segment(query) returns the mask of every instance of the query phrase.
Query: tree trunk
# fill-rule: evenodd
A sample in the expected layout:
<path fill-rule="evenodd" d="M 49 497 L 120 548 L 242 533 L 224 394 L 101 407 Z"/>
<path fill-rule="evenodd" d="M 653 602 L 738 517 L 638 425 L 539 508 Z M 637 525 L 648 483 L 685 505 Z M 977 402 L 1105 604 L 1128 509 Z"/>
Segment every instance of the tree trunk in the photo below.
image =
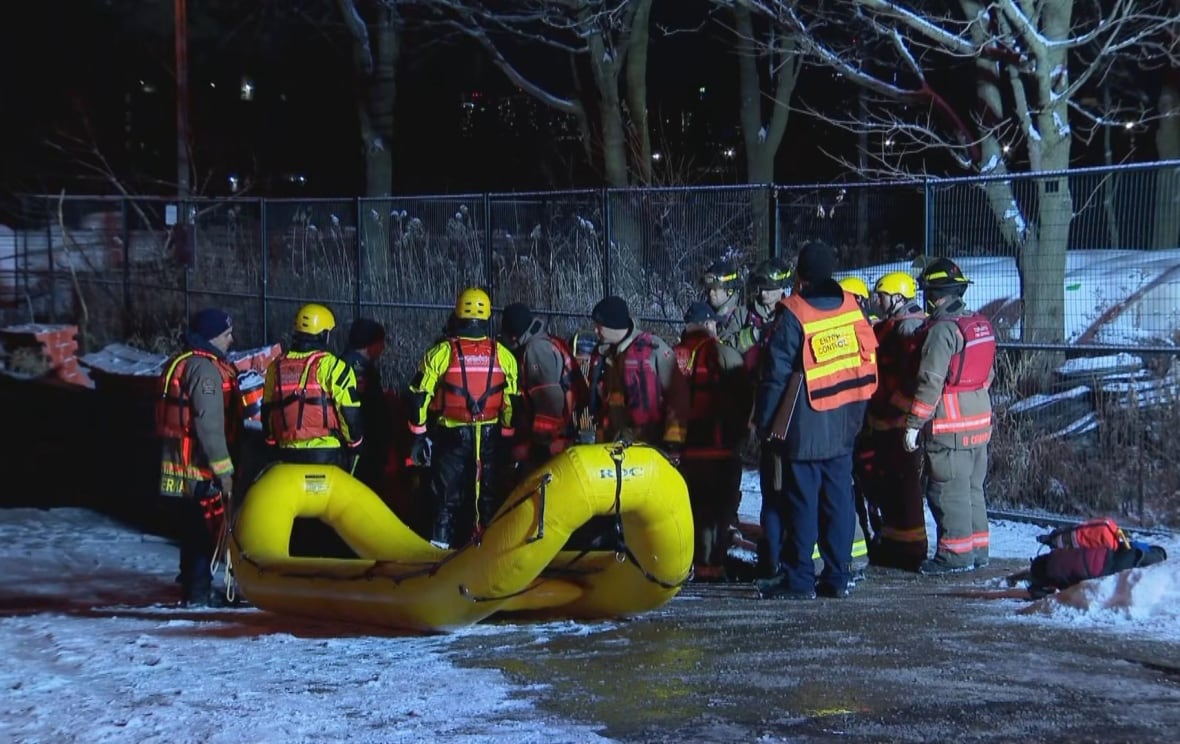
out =
<path fill-rule="evenodd" d="M 796 38 L 789 36 L 777 36 L 768 46 L 773 50 L 768 60 L 774 87 L 770 122 L 764 123 L 762 105 L 764 96 L 757 65 L 759 61 L 752 17 L 748 2 L 735 3 L 733 10 L 738 39 L 739 113 L 746 166 L 747 183 L 768 186 L 753 195 L 752 206 L 755 244 L 763 255 L 774 254 L 775 247 L 769 245 L 773 217 L 771 213 L 770 185 L 775 182 L 775 160 L 788 122 L 790 100 L 800 72 L 800 61 L 796 53 Z"/>
<path fill-rule="evenodd" d="M 393 172 L 392 147 L 394 132 L 394 110 L 396 98 L 396 67 L 400 52 L 400 38 L 393 6 L 379 3 L 375 10 L 374 21 L 370 25 L 374 46 L 374 69 L 367 91 L 367 101 L 371 131 L 363 135 L 366 148 L 366 197 L 389 197 L 393 191 Z"/>
<path fill-rule="evenodd" d="M 647 105 L 647 90 L 646 75 L 648 64 L 649 31 L 652 0 L 637 0 L 637 6 L 630 31 L 626 62 L 627 96 L 630 118 L 631 138 L 635 161 L 636 180 L 643 185 L 649 185 L 652 180 L 652 152 L 649 119 Z"/>
<path fill-rule="evenodd" d="M 1159 249 L 1176 248 L 1180 243 L 1180 168 L 1172 167 L 1155 170 L 1156 179 L 1152 247 Z M 1158 112 L 1162 117 L 1156 133 L 1157 157 L 1162 160 L 1180 159 L 1180 65 L 1175 65 L 1166 72 L 1157 105 Z M 1172 0 L 1175 12 L 1180 13 L 1180 0 Z M 1180 41 L 1180 31 L 1175 31 L 1175 37 Z"/>
<path fill-rule="evenodd" d="M 1018 258 L 1023 304 L 1021 341 L 1036 343 L 1062 343 L 1065 339 L 1064 314 L 1064 285 L 1069 229 L 1072 218 L 1072 202 L 1068 175 L 1036 179 L 1035 233 L 1023 246 Z M 1062 94 L 1068 87 L 1068 50 L 1060 46 L 1046 49 L 1038 60 L 1035 84 L 1041 107 L 1034 116 L 1040 136 L 1037 168 L 1046 171 L 1063 171 L 1069 168 L 1072 137 L 1069 127 L 1068 98 Z M 1069 39 L 1073 0 L 1045 0 L 1042 16 L 1042 32 L 1051 42 Z"/>
<path fill-rule="evenodd" d="M 625 188 L 629 184 L 627 151 L 619 91 L 619 65 L 613 49 L 609 51 L 601 34 L 595 32 L 589 40 L 590 62 L 599 103 L 602 137 L 604 175 L 608 187 Z"/>

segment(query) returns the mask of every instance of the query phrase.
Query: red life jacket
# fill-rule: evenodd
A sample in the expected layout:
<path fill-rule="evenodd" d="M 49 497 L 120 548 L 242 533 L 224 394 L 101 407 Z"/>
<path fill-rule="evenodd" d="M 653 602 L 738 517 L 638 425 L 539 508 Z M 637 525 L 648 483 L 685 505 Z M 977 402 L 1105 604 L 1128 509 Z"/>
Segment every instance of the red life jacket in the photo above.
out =
<path fill-rule="evenodd" d="M 271 432 L 279 444 L 302 441 L 335 435 L 339 432 L 340 427 L 331 391 L 321 386 L 318 377 L 319 368 L 324 359 L 331 357 L 326 351 L 317 351 L 304 358 L 293 358 L 285 355 L 276 361 L 274 403 L 270 411 Z M 308 406 L 315 409 L 309 412 Z"/>
<path fill-rule="evenodd" d="M 994 363 L 996 352 L 996 341 L 992 326 L 986 317 L 978 313 L 970 313 L 965 315 L 939 319 L 929 318 L 915 336 L 915 341 L 920 348 L 930 328 L 935 322 L 953 322 L 958 328 L 964 340 L 964 348 L 952 356 L 949 365 L 944 391 L 950 393 L 975 391 L 985 387 Z"/>
<path fill-rule="evenodd" d="M 493 421 L 497 419 L 503 406 L 503 391 L 507 386 L 506 377 L 499 360 L 498 343 L 486 337 L 479 339 L 452 338 L 449 366 L 440 380 L 441 395 L 436 397 L 437 408 L 443 417 L 456 422 L 476 422 Z"/>
<path fill-rule="evenodd" d="M 686 337 L 673 347 L 679 373 L 686 378 L 688 386 L 689 423 L 715 416 L 714 406 L 717 395 L 717 386 L 721 378 L 720 371 L 717 364 L 708 364 L 711 350 L 715 360 L 717 353 L 712 347 L 721 342 L 706 334 L 694 334 Z"/>
<path fill-rule="evenodd" d="M 224 409 L 227 413 L 225 419 L 228 439 L 232 440 L 242 417 L 235 412 L 240 412 L 240 401 L 235 393 L 236 387 L 236 369 L 209 351 L 195 349 L 184 352 L 173 358 L 161 379 L 160 394 L 155 407 L 155 425 L 157 436 L 191 441 L 193 435 L 192 416 L 192 402 L 182 387 L 185 369 L 192 358 L 198 356 L 210 359 L 220 374 Z"/>
<path fill-rule="evenodd" d="M 770 319 L 765 318 L 753 309 L 748 309 L 744 326 L 748 326 L 758 329 L 760 333 L 759 340 L 743 353 L 744 366 L 747 372 L 754 372 L 758 367 L 763 349 L 767 341 L 774 318 L 773 314 Z"/>
<path fill-rule="evenodd" d="M 641 332 L 624 351 L 616 355 L 615 364 L 620 365 L 624 388 L 622 402 L 629 411 L 630 423 L 633 427 L 641 428 L 662 422 L 664 418 L 663 403 L 663 393 L 653 360 L 655 345 L 650 332 Z M 604 361 L 596 349 L 591 362 L 596 377 L 601 377 L 599 370 Z M 607 408 L 598 412 L 607 416 L 611 404 L 617 401 L 606 399 Z M 614 396 L 618 396 L 618 391 L 614 391 Z"/>
<path fill-rule="evenodd" d="M 554 436 L 571 436 L 574 423 L 574 416 L 579 406 L 585 405 L 588 394 L 585 381 L 578 368 L 567 343 L 563 339 L 545 334 L 545 338 L 549 341 L 555 354 L 560 358 L 560 373 L 558 383 L 563 392 L 564 403 L 561 416 L 558 420 L 550 416 L 538 417 L 530 399 L 534 385 L 529 379 L 527 366 L 523 362 L 523 351 L 521 357 L 519 386 L 522 393 L 521 401 L 528 411 L 524 419 L 531 422 L 532 433 Z M 529 436 L 529 432 L 518 427 L 518 433 L 524 440 Z"/>
<path fill-rule="evenodd" d="M 903 415 L 908 412 L 916 381 L 916 373 L 920 350 L 921 332 L 905 335 L 896 332 L 896 328 L 904 321 L 925 318 L 921 312 L 906 312 L 887 318 L 873 327 L 879 344 L 877 353 L 878 387 L 871 398 L 869 406 L 870 415 Z"/>

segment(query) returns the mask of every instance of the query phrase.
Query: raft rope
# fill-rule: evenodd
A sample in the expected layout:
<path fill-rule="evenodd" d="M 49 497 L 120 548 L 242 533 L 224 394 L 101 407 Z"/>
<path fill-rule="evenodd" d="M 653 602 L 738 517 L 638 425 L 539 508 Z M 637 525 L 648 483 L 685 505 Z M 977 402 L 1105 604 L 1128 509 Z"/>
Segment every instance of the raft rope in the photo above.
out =
<path fill-rule="evenodd" d="M 220 567 L 224 568 L 225 599 L 231 604 L 235 603 L 237 596 L 237 587 L 233 572 L 230 544 L 232 537 L 232 530 L 230 524 L 232 512 L 232 505 L 227 503 L 210 563 L 210 571 L 215 577 Z"/>
<path fill-rule="evenodd" d="M 614 503 L 617 542 L 616 551 L 616 560 L 620 562 L 628 560 L 638 569 L 645 579 L 665 589 L 675 589 L 683 586 L 691 579 L 692 571 L 682 580 L 674 583 L 666 582 L 650 573 L 641 563 L 626 544 L 624 539 L 621 512 L 621 497 L 623 485 L 623 467 L 624 451 L 631 446 L 630 442 L 624 440 L 618 443 L 611 451 L 611 457 L 615 464 L 616 478 L 615 505 Z"/>

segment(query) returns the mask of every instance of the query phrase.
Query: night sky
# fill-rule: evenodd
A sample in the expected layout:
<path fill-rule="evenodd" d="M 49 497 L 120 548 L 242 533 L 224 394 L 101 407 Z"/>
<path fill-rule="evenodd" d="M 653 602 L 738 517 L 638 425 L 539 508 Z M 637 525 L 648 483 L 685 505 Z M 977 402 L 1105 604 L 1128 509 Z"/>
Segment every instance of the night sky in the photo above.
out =
<path fill-rule="evenodd" d="M 171 0 L 41 0 L 0 3 L 0 155 L 4 163 L 0 192 L 54 192 L 63 187 L 77 193 L 110 191 L 110 186 L 46 143 L 93 142 L 135 193 L 169 193 L 175 180 L 175 113 Z M 190 84 L 199 191 L 208 194 L 229 193 L 229 175 L 253 179 L 257 195 L 355 195 L 364 187 L 352 92 L 349 50 L 334 3 L 323 0 L 261 0 L 255 3 L 203 0 L 190 6 Z M 602 175 L 584 162 L 576 143 L 529 129 L 508 130 L 487 114 L 464 136 L 459 101 L 477 90 L 488 101 L 500 101 L 515 93 L 502 74 L 470 43 L 411 28 L 405 33 L 399 69 L 395 138 L 395 190 L 400 194 L 602 186 Z M 674 180 L 685 183 L 734 183 L 743 179 L 736 104 L 737 66 L 720 28 L 707 24 L 701 29 L 653 39 L 649 60 L 651 118 L 677 122 L 687 110 L 695 117 L 691 132 L 663 124 L 653 127 L 655 147 L 692 166 L 681 168 Z M 823 182 L 846 175 L 819 151 L 821 147 L 853 156 L 854 137 L 795 114 L 778 157 L 779 182 Z M 824 70 L 806 71 L 796 95 L 825 106 L 847 107 L 854 93 Z M 701 0 L 657 1 L 654 26 L 684 26 L 709 5 Z M 541 54 L 517 49 L 524 66 L 545 64 Z M 242 102 L 239 88 L 244 78 L 253 85 L 254 100 Z M 717 154 L 730 143 L 739 155 L 727 163 Z"/>

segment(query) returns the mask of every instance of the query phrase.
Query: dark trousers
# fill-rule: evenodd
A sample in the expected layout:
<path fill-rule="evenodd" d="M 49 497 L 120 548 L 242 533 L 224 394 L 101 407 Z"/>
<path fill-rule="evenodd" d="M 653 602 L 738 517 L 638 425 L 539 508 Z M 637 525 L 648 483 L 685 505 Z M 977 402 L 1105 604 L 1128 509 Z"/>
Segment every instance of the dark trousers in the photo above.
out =
<path fill-rule="evenodd" d="M 729 526 L 735 522 L 740 501 L 741 464 L 739 459 L 693 459 L 687 454 L 680 467 L 680 471 L 688 487 L 694 525 L 695 539 L 694 564 L 708 566 L 722 566 L 726 555 Z"/>
<path fill-rule="evenodd" d="M 186 602 L 207 602 L 212 586 L 211 558 L 215 549 L 214 538 L 205 515 L 205 508 L 199 503 L 217 490 L 211 482 L 204 482 L 195 485 L 193 497 L 182 497 L 179 509 L 178 520 L 180 545 L 179 568 L 181 588 L 181 601 Z"/>
<path fill-rule="evenodd" d="M 825 564 L 818 582 L 836 590 L 845 588 L 849 582 L 856 520 L 852 484 L 852 454 L 825 460 L 784 463 L 783 522 L 786 528 L 782 560 L 787 588 L 792 591 L 805 592 L 814 590 L 816 583 L 813 550 L 818 541 L 820 556 Z"/>
<path fill-rule="evenodd" d="M 760 520 L 763 536 L 759 552 L 759 572 L 764 575 L 777 574 L 781 569 L 782 543 L 784 535 L 784 468 L 786 467 L 780 446 L 766 441 L 761 447 L 760 460 L 760 483 L 762 498 Z"/>
<path fill-rule="evenodd" d="M 435 510 L 432 539 L 454 545 L 466 543 L 474 527 L 486 525 L 499 507 L 501 500 L 498 461 L 503 449 L 498 425 L 439 427 L 432 436 L 433 444 L 430 491 Z M 480 438 L 479 460 L 477 468 L 475 441 L 477 434 Z M 478 503 L 475 488 L 477 473 L 479 482 Z"/>
<path fill-rule="evenodd" d="M 927 537 L 925 527 L 924 499 L 921 482 L 922 452 L 905 452 L 903 428 L 873 431 L 870 439 L 873 455 L 868 471 L 861 476 L 869 502 L 880 514 L 881 524 L 871 555 L 872 563 L 915 570 L 927 554 Z"/>

